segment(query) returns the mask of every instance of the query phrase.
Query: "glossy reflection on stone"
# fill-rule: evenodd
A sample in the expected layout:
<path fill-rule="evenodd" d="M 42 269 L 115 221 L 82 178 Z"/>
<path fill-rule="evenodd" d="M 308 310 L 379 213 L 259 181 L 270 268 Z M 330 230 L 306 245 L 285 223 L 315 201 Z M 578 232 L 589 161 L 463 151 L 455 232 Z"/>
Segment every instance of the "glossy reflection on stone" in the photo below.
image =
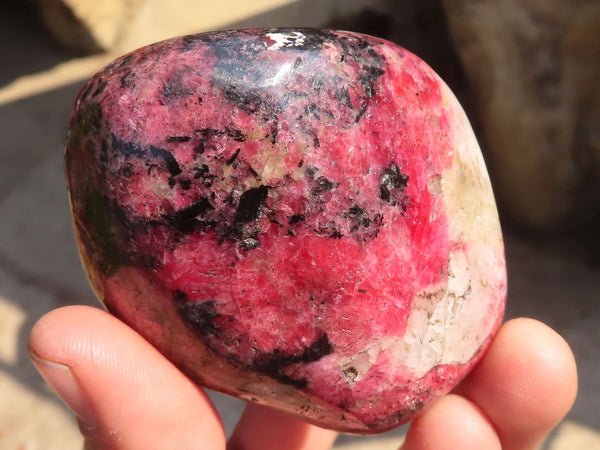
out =
<path fill-rule="evenodd" d="M 464 113 L 443 81 L 416 56 L 386 41 L 354 33 L 300 29 L 224 31 L 177 38 L 140 49 L 111 63 L 84 86 L 74 106 L 65 157 L 75 228 L 84 265 L 96 293 L 110 311 L 134 328 L 198 383 L 248 400 L 284 409 L 321 426 L 358 433 L 380 432 L 410 420 L 422 407 L 457 384 L 477 362 L 501 322 L 505 298 L 505 272 L 502 240 L 493 197 L 481 154 Z"/>

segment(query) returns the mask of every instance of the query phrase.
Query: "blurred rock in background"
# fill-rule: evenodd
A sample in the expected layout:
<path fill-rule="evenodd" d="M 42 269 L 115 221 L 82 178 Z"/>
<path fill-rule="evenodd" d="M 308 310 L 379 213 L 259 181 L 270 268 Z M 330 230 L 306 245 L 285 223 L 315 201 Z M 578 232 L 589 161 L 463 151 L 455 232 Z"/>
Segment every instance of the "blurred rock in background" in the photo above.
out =
<path fill-rule="evenodd" d="M 504 215 L 517 225 L 541 231 L 591 232 L 595 236 L 600 222 L 600 91 L 597 86 L 600 76 L 600 2 L 593 0 L 564 1 L 560 0 L 443 0 L 452 36 L 464 67 L 477 108 L 477 117 L 483 127 L 481 138 L 492 173 L 497 196 Z"/>

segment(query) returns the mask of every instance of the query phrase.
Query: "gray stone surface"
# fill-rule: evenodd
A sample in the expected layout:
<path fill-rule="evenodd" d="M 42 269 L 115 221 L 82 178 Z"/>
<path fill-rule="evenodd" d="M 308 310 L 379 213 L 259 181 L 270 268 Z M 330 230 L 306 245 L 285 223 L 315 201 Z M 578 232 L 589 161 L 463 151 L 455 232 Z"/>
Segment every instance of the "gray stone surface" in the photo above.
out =
<path fill-rule="evenodd" d="M 26 351 L 27 336 L 34 322 L 47 311 L 68 304 L 98 305 L 88 286 L 80 266 L 72 234 L 62 170 L 62 148 L 71 104 L 80 82 L 33 95 L 7 95 L 14 100 L 0 103 L 0 279 L 0 450 L 77 450 L 81 448 L 81 438 L 71 414 L 51 393 L 30 363 Z M 572 346 L 578 361 L 580 377 L 580 395 L 568 418 L 545 443 L 544 448 L 553 450 L 600 449 L 600 357 L 600 268 L 586 261 L 584 248 L 568 241 L 540 242 L 508 233 L 507 252 L 509 267 L 509 292 L 508 317 L 524 315 L 540 319 L 557 329 Z M 10 46 L 0 46 L 0 61 L 11 61 L 20 55 L 24 58 L 15 65 L 0 64 L 0 95 L 14 91 L 11 81 L 18 77 L 38 76 L 51 79 L 60 87 L 62 72 L 45 71 L 57 63 L 69 64 L 73 56 L 52 44 L 36 22 L 2 4 L 0 8 L 0 31 L 9 30 L 15 45 L 22 45 L 22 54 Z M 336 445 L 338 449 L 390 449 L 398 447 L 404 428 L 378 436 L 366 437 L 341 436 Z M 239 401 L 217 393 L 209 393 L 223 417 L 226 429 L 231 432 L 244 405 Z M 97 68 L 92 65 L 88 68 L 90 74 Z"/>

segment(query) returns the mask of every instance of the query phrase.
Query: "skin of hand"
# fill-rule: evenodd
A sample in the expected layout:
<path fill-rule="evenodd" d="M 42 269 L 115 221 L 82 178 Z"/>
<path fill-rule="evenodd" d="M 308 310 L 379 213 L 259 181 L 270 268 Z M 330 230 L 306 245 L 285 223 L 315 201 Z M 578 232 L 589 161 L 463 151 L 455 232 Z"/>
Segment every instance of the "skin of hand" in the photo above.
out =
<path fill-rule="evenodd" d="M 219 416 L 203 390 L 194 384 L 138 334 L 117 319 L 100 309 L 82 306 L 69 306 L 52 311 L 40 319 L 32 329 L 29 344 L 30 355 L 36 367 L 61 399 L 77 414 L 86 449 L 160 449 L 251 450 L 255 449 L 318 450 L 332 448 L 336 433 L 306 423 L 289 415 L 262 406 L 248 405 L 228 443 Z M 436 401 L 412 422 L 401 450 L 432 449 L 522 450 L 534 449 L 568 412 L 574 401 L 577 389 L 577 375 L 574 357 L 567 343 L 549 327 L 533 319 L 514 319 L 503 325 L 481 363 L 452 393 Z"/>

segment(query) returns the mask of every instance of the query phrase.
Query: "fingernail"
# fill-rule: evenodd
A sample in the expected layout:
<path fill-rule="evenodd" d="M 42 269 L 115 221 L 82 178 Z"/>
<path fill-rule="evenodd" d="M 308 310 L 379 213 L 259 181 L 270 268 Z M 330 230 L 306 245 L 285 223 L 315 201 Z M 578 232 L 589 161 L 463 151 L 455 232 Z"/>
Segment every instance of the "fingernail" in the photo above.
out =
<path fill-rule="evenodd" d="M 55 392 L 60 399 L 78 416 L 83 425 L 91 430 L 96 427 L 96 417 L 92 408 L 91 403 L 83 391 L 78 381 L 69 366 L 43 359 L 31 349 L 29 349 L 29 355 L 37 369 L 45 380 Z"/>

